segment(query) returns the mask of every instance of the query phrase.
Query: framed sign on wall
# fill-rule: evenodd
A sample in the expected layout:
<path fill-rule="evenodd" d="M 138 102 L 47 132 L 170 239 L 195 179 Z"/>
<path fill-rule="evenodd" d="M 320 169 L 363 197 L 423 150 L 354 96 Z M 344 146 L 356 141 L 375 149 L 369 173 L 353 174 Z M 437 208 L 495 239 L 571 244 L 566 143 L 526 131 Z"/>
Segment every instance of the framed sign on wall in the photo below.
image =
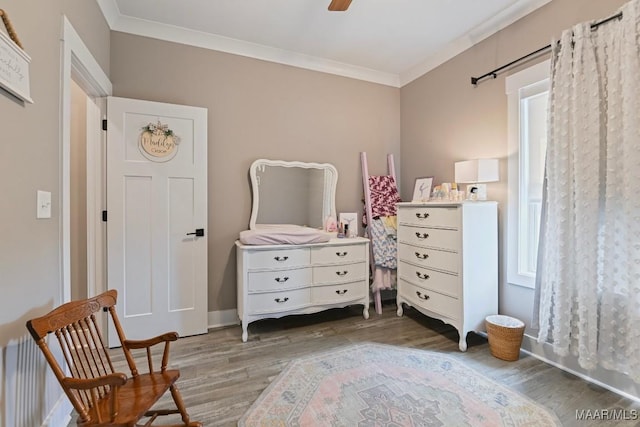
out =
<path fill-rule="evenodd" d="M 33 103 L 30 94 L 30 89 L 29 66 L 31 59 L 22 48 L 21 44 L 5 11 L 0 8 L 0 15 L 9 35 L 5 35 L 4 32 L 0 31 L 0 87 L 15 96 L 29 103 Z"/>

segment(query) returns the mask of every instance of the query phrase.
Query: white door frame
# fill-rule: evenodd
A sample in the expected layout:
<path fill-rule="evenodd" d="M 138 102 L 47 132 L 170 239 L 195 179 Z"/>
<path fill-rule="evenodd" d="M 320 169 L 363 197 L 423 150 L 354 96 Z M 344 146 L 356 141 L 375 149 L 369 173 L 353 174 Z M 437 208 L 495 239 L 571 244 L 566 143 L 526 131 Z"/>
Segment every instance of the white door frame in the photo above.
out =
<path fill-rule="evenodd" d="M 106 98 L 92 98 L 86 95 L 86 156 L 85 160 L 86 168 L 86 207 L 85 211 L 87 228 L 86 233 L 87 278 L 86 291 L 87 297 L 92 297 L 106 290 L 106 225 L 102 220 L 101 211 L 106 209 L 105 195 L 106 191 L 105 182 L 105 133 L 102 129 L 102 119 L 106 118 Z"/>
<path fill-rule="evenodd" d="M 70 261 L 70 183 L 71 121 L 71 78 L 91 97 L 104 97 L 112 95 L 112 85 L 109 79 L 84 43 L 67 18 L 63 15 L 62 19 L 61 62 L 61 103 L 60 144 L 61 148 L 60 165 L 61 170 L 60 179 L 60 221 L 59 225 L 61 246 L 60 291 L 60 303 L 67 302 L 71 299 Z M 95 263 L 96 248 L 88 247 L 88 259 L 88 263 Z M 88 221 L 87 226 L 95 230 L 101 224 L 97 214 L 94 222 Z M 95 195 L 96 204 L 102 202 L 102 195 Z M 93 171 L 87 168 L 87 174 Z M 94 274 L 102 274 L 100 271 Z"/>

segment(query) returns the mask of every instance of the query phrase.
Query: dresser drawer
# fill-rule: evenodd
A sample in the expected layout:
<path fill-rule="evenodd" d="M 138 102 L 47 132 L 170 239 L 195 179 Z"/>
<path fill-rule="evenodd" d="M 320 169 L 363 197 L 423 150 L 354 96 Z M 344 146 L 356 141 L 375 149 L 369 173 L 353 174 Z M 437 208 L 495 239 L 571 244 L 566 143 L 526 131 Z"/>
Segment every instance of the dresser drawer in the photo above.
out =
<path fill-rule="evenodd" d="M 414 246 L 431 247 L 444 249 L 458 252 L 460 249 L 460 231 L 452 229 L 443 229 L 408 226 L 401 226 L 398 230 L 398 242 L 407 243 Z"/>
<path fill-rule="evenodd" d="M 454 273 L 459 273 L 460 259 L 460 254 L 456 252 L 452 252 L 435 249 L 425 248 L 409 245 L 401 242 L 398 246 L 398 259 L 424 267 L 430 268 L 434 268 L 447 271 Z"/>
<path fill-rule="evenodd" d="M 304 288 L 302 289 L 248 295 L 247 305 L 249 314 L 274 313 L 284 312 L 300 308 L 310 304 L 310 288 Z"/>
<path fill-rule="evenodd" d="M 296 267 L 307 267 L 310 263 L 310 248 L 299 248 L 297 249 L 280 249 L 257 251 L 253 251 L 248 254 L 248 269 L 278 269 Z"/>
<path fill-rule="evenodd" d="M 248 272 L 248 292 L 260 292 L 298 288 L 311 285 L 312 281 L 312 269 L 309 267 L 305 268 L 268 271 Z"/>
<path fill-rule="evenodd" d="M 311 248 L 311 262 L 314 264 L 329 264 L 350 262 L 361 261 L 365 261 L 366 251 L 366 245 L 362 244 L 357 245 L 327 246 L 315 248 Z"/>
<path fill-rule="evenodd" d="M 460 297 L 460 276 L 449 274 L 415 266 L 404 262 L 400 262 L 398 272 L 400 278 L 415 285 L 419 286 L 427 290 L 433 290 L 449 296 L 456 297 Z"/>
<path fill-rule="evenodd" d="M 322 286 L 316 286 L 311 289 L 311 299 L 313 304 L 328 304 L 339 303 L 363 298 L 369 290 L 368 289 L 368 284 L 362 281 L 346 283 L 345 284 Z"/>
<path fill-rule="evenodd" d="M 313 267 L 313 281 L 314 285 L 321 284 L 338 283 L 349 282 L 357 280 L 362 280 L 366 277 L 368 265 L 364 262 L 339 265 L 317 266 Z"/>
<path fill-rule="evenodd" d="M 457 207 L 439 207 L 417 206 L 415 207 L 401 207 L 398 211 L 398 222 L 404 224 L 410 225 L 434 227 L 453 228 L 460 228 L 460 209 Z"/>
<path fill-rule="evenodd" d="M 414 285 L 400 278 L 401 295 L 409 301 L 411 305 L 417 306 L 449 318 L 455 320 L 459 320 L 461 312 L 461 301 L 455 298 L 440 294 L 436 292 L 424 289 Z"/>

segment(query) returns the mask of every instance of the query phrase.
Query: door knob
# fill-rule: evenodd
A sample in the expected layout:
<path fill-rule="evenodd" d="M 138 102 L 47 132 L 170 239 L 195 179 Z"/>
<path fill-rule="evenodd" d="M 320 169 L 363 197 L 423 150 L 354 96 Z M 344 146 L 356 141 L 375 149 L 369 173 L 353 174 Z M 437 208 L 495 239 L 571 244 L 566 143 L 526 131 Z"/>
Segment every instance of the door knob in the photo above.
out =
<path fill-rule="evenodd" d="M 195 230 L 195 232 L 188 233 L 185 235 L 194 235 L 197 237 L 202 237 L 205 235 L 204 230 L 204 228 L 199 228 Z"/>

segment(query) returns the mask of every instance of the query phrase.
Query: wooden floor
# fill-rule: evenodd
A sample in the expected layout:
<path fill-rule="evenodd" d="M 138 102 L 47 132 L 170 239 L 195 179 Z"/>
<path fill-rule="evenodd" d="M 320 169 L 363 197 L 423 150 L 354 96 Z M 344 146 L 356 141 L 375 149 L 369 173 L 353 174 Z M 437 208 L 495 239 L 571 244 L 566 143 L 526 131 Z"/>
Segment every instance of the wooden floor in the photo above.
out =
<path fill-rule="evenodd" d="M 201 421 L 206 426 L 233 426 L 261 393 L 292 359 L 351 343 L 374 342 L 428 350 L 447 354 L 458 359 L 496 381 L 529 397 L 556 414 L 565 426 L 639 426 L 638 420 L 616 421 L 588 420 L 576 421 L 576 410 L 624 409 L 640 411 L 640 405 L 524 354 L 515 362 L 505 362 L 491 356 L 486 339 L 471 332 L 468 338 L 469 347 L 466 353 L 458 351 L 458 336 L 455 329 L 437 320 L 427 318 L 413 309 L 406 309 L 403 317 L 397 317 L 395 303 L 386 303 L 382 315 L 377 315 L 372 307 L 369 320 L 363 320 L 361 306 L 343 309 L 336 309 L 317 314 L 264 320 L 249 325 L 249 339 L 245 344 L 241 340 L 241 328 L 237 326 L 213 330 L 205 335 L 182 338 L 172 345 L 171 367 L 181 369 L 181 375 L 178 384 L 192 419 Z M 114 358 L 124 373 L 121 351 L 113 349 Z"/>

